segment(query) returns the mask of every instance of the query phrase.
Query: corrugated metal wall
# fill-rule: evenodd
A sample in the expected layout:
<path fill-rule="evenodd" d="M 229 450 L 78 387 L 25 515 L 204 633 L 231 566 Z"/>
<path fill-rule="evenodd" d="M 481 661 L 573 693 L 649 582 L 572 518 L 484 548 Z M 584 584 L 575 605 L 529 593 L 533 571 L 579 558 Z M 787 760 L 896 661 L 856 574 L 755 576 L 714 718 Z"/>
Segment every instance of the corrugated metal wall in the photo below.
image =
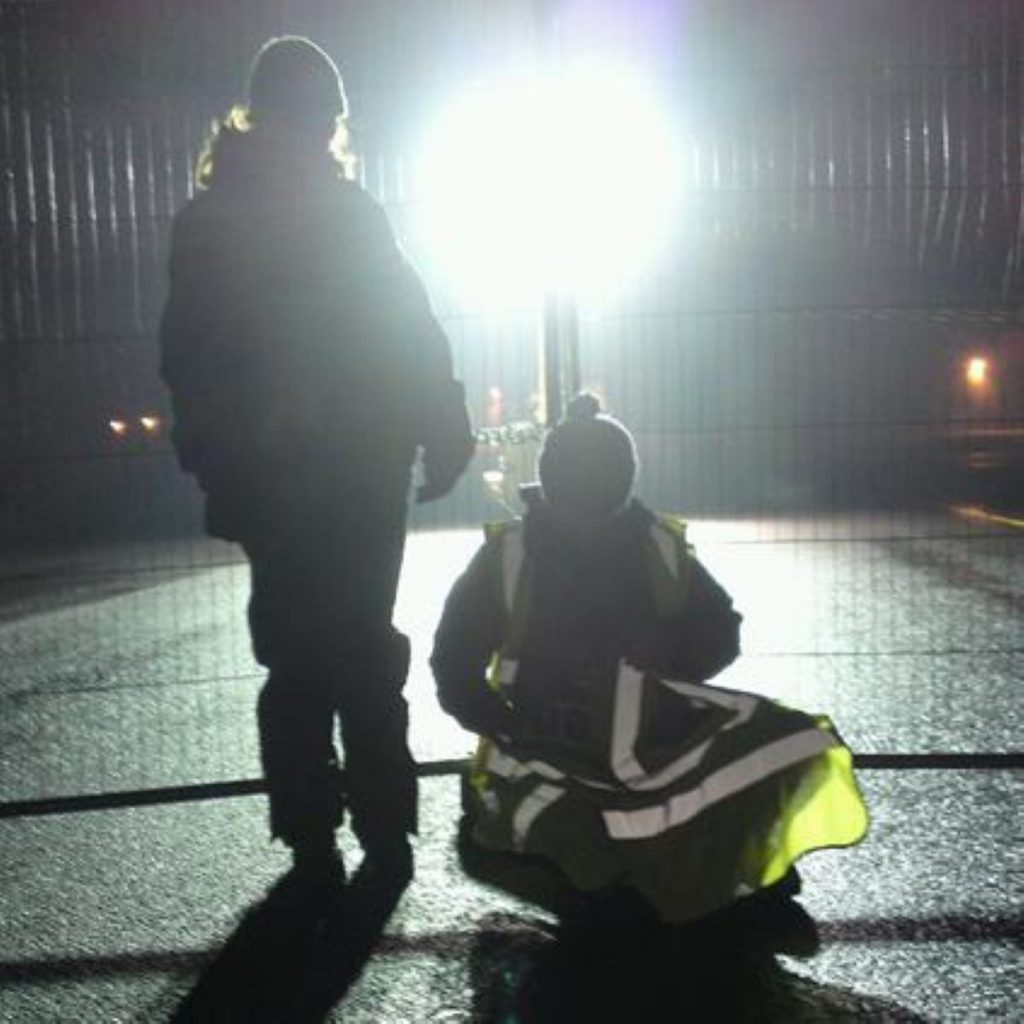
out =
<path fill-rule="evenodd" d="M 641 494 L 660 508 L 716 515 L 840 514 L 859 506 L 885 510 L 901 543 L 938 541 L 936 520 L 917 517 L 937 500 L 1021 499 L 1022 366 L 1024 7 L 1012 0 L 711 0 L 685 3 L 432 0 L 342 4 L 321 0 L 40 0 L 0 3 L 0 522 L 3 581 L 21 607 L 36 576 L 73 592 L 81 575 L 104 573 L 113 594 L 132 590 L 141 578 L 192 582 L 159 593 L 161 622 L 133 605 L 113 631 L 102 632 L 97 606 L 67 618 L 59 634 L 37 636 L 30 618 L 6 640 L 13 657 L 38 649 L 41 664 L 57 660 L 53 700 L 90 691 L 88 660 L 141 636 L 159 652 L 135 692 L 105 678 L 103 704 L 81 698 L 74 736 L 33 718 L 31 743 L 62 765 L 60 778 L 17 779 L 17 796 L 61 789 L 70 773 L 86 790 L 109 786 L 116 767 L 89 737 L 109 734 L 117 717 L 142 724 L 119 744 L 145 785 L 155 738 L 146 731 L 146 709 L 167 688 L 165 736 L 201 735 L 210 742 L 188 765 L 188 782 L 234 771 L 236 752 L 203 731 L 231 705 L 247 718 L 251 693 L 216 688 L 227 679 L 255 680 L 235 606 L 245 589 L 242 570 L 198 544 L 186 558 L 160 538 L 198 536 L 197 494 L 177 470 L 164 434 L 140 431 L 139 416 L 168 411 L 154 365 L 169 219 L 190 193 L 193 161 L 212 120 L 239 97 L 250 56 L 266 36 L 287 31 L 311 34 L 340 60 L 351 102 L 353 134 L 365 185 L 384 203 L 429 289 L 451 340 L 478 424 L 528 417 L 537 397 L 539 309 L 524 301 L 498 313 L 465 301 L 437 269 L 419 215 L 424 202 L 410 142 L 435 104 L 481 74 L 588 46 L 640 58 L 685 136 L 685 209 L 663 259 L 639 285 L 613 300 L 579 302 L 582 375 L 634 429 L 643 459 Z M 416 516 L 419 524 L 475 523 L 501 512 L 480 481 L 499 453 L 484 449 L 454 496 Z M 1011 658 L 992 625 L 965 614 L 957 650 Z M 962 362 L 973 351 L 986 354 L 1001 372 L 981 402 L 963 389 Z M 897 648 L 895 617 L 862 637 L 865 675 Z M 616 125 L 608 124 L 608 194 L 630 189 L 630 155 L 616 150 Z M 205 639 L 216 628 L 233 640 L 206 655 Z M 855 560 L 837 586 L 866 586 Z M 953 639 L 930 637 L 934 659 L 948 655 Z M 965 544 L 964 572 L 987 553 Z M 167 622 L 186 639 L 165 651 Z M 128 423 L 128 437 L 111 435 L 109 419 Z M 841 543 L 863 541 L 852 524 Z"/>
<path fill-rule="evenodd" d="M 309 31 L 337 54 L 346 75 L 365 184 L 384 202 L 434 294 L 483 422 L 488 389 L 502 382 L 516 415 L 526 415 L 535 389 L 537 310 L 525 307 L 499 317 L 460 305 L 434 273 L 428 241 L 418 237 L 409 140 L 429 104 L 485 69 L 535 58 L 554 35 L 564 47 L 614 44 L 618 52 L 644 52 L 651 75 L 687 133 L 686 210 L 670 253 L 644 285 L 617 304 L 582 309 L 583 373 L 649 439 L 651 467 L 667 463 L 663 444 L 692 446 L 688 466 L 706 466 L 686 483 L 686 500 L 716 508 L 757 505 L 765 494 L 710 479 L 723 448 L 700 440 L 703 431 L 726 431 L 741 463 L 777 457 L 732 435 L 769 426 L 793 487 L 834 487 L 857 479 L 848 469 L 850 451 L 871 455 L 879 427 L 924 427 L 952 416 L 949 370 L 966 338 L 1001 345 L 1017 314 L 1024 245 L 1021 51 L 1024 14 L 1011 0 L 886 3 L 760 3 L 597 5 L 453 2 L 366 7 L 303 0 L 222 4 L 68 1 L 0 4 L 0 140 L 5 164 L 0 196 L 0 343 L 6 356 L 0 454 L 23 485 L 2 495 L 8 530 L 128 529 L 140 518 L 128 505 L 62 520 L 58 476 L 86 487 L 87 470 L 122 456 L 166 463 L 167 449 L 154 441 L 111 448 L 105 419 L 166 409 L 152 366 L 169 218 L 191 192 L 191 165 L 212 120 L 239 96 L 249 57 L 262 38 L 284 30 Z M 169 466 L 144 512 L 181 527 L 191 521 L 194 498 Z M 433 513 L 443 519 L 480 517 L 487 510 L 474 490 Z M 614 154 L 614 125 L 609 130 L 608 190 L 629 189 L 629 156 Z M 784 453 L 796 424 L 822 429 L 810 455 Z M 679 504 L 678 479 L 647 475 L 656 497 Z M 847 427 L 872 426 L 857 440 Z"/>

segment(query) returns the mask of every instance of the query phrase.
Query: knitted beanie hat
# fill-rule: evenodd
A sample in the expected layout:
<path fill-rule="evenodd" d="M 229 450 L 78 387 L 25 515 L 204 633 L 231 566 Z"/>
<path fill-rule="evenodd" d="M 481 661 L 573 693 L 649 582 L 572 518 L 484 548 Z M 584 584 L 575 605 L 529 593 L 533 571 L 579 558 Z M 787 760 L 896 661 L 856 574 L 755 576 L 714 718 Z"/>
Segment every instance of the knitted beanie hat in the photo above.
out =
<path fill-rule="evenodd" d="M 306 119 L 344 116 L 347 111 L 347 100 L 338 68 L 327 53 L 309 39 L 297 36 L 271 38 L 262 46 L 254 58 L 249 77 L 248 98 L 249 111 L 255 121 L 268 118 Z"/>
<path fill-rule="evenodd" d="M 638 459 L 632 435 L 617 419 L 601 412 L 599 399 L 593 393 L 583 392 L 570 402 L 564 419 L 547 435 L 540 455 L 538 469 L 542 489 L 546 500 L 572 510 L 595 514 L 613 514 L 629 500 L 637 471 Z"/>

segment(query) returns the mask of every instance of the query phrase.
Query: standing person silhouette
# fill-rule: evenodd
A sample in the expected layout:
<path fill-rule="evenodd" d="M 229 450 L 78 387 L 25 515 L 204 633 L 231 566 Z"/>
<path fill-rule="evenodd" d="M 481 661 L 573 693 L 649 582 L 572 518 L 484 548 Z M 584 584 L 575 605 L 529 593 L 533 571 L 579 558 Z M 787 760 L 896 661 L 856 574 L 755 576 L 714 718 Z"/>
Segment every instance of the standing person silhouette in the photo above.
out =
<path fill-rule="evenodd" d="M 461 382 L 454 380 L 449 346 L 417 277 L 398 248 L 383 211 L 353 180 L 345 144 L 346 99 L 338 69 L 324 51 L 303 37 L 269 39 L 254 58 L 246 106 L 232 109 L 198 162 L 196 194 L 174 220 L 170 262 L 170 289 L 161 324 L 161 372 L 172 396 L 175 449 L 183 470 L 196 476 L 205 495 L 207 532 L 241 544 L 252 567 L 249 621 L 255 656 L 270 671 L 257 703 L 261 756 L 268 788 L 271 832 L 293 850 L 294 875 L 319 889 L 346 877 L 334 836 L 346 808 L 365 855 L 362 872 L 402 887 L 413 875 L 410 835 L 418 825 L 415 768 L 407 743 L 408 710 L 402 692 L 408 669 L 410 644 L 391 622 L 403 552 L 409 486 L 418 449 L 422 451 L 421 502 L 447 494 L 466 467 L 474 448 Z M 333 740 L 337 719 L 345 756 L 344 787 Z"/>

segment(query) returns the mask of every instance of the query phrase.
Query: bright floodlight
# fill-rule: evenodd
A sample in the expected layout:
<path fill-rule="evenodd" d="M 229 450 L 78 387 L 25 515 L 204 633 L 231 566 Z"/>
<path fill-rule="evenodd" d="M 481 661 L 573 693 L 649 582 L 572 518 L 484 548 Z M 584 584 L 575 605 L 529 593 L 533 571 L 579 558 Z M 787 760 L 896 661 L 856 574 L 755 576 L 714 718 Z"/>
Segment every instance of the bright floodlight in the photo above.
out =
<path fill-rule="evenodd" d="M 456 285 L 484 298 L 536 296 L 544 290 L 570 288 L 584 292 L 605 292 L 644 269 L 674 213 L 680 185 L 679 140 L 651 92 L 636 75 L 610 64 L 582 64 L 557 77 L 522 79 L 480 85 L 467 92 L 441 114 L 429 132 L 420 162 L 420 199 L 426 243 Z"/>

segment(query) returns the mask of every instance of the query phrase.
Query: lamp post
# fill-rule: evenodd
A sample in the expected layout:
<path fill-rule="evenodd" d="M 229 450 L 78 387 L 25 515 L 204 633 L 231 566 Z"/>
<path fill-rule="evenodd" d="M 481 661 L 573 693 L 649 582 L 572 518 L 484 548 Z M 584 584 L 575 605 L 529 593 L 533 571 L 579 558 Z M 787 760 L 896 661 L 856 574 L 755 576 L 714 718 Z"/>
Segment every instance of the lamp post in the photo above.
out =
<path fill-rule="evenodd" d="M 540 385 L 544 425 L 549 428 L 554 427 L 561 419 L 567 403 L 580 387 L 580 362 L 578 308 L 574 288 L 547 281 L 544 287 L 541 315 L 540 360 Z M 559 17 L 561 0 L 536 0 L 534 11 L 542 74 L 551 80 L 561 72 L 566 57 L 563 21 Z"/>
<path fill-rule="evenodd" d="M 532 11 L 536 47 L 528 66 L 473 82 L 440 111 L 429 129 L 420 162 L 425 234 L 433 240 L 435 255 L 460 293 L 482 309 L 499 311 L 526 300 L 531 311 L 538 398 L 536 420 L 545 427 L 556 424 L 581 384 L 579 305 L 585 295 L 606 303 L 644 271 L 672 219 L 679 168 L 676 128 L 663 114 L 649 84 L 633 67 L 595 52 L 576 50 L 563 22 L 561 0 L 535 0 Z"/>
<path fill-rule="evenodd" d="M 560 420 L 567 404 L 573 395 L 579 391 L 581 378 L 577 303 L 572 290 L 551 288 L 545 291 L 541 322 L 541 393 L 543 397 L 544 426 L 553 427 Z"/>

